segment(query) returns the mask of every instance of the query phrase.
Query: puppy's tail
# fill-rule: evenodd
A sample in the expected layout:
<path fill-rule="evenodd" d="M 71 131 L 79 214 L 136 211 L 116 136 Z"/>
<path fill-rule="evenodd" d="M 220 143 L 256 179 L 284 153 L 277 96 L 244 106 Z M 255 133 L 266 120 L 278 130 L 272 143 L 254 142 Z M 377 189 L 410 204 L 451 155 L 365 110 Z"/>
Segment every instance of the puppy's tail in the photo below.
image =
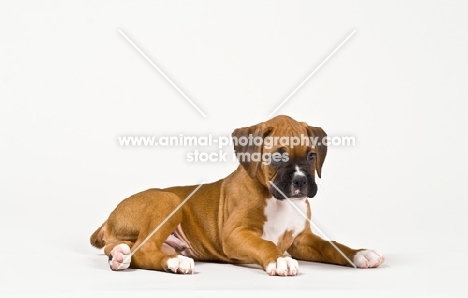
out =
<path fill-rule="evenodd" d="M 101 227 L 100 227 L 91 235 L 90 240 L 91 245 L 97 248 L 103 248 L 105 245 L 104 236 L 105 228 L 107 221 L 103 223 Z"/>

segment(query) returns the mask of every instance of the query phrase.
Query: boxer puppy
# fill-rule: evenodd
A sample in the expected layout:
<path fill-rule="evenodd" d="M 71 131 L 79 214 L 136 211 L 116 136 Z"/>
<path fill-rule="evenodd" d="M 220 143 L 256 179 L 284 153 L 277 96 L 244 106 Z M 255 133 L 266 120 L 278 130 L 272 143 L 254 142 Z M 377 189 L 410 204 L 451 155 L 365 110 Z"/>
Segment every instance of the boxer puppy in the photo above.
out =
<path fill-rule="evenodd" d="M 309 141 L 314 138 L 320 142 L 327 134 L 319 127 L 313 127 L 303 122 L 298 122 L 287 116 L 278 116 L 253 126 L 236 129 L 232 134 L 235 151 L 240 162 L 239 167 L 224 179 L 200 186 L 180 186 L 161 189 L 150 189 L 136 194 L 122 201 L 110 215 L 103 225 L 94 232 L 90 240 L 92 245 L 98 248 L 104 247 L 105 254 L 109 256 L 109 265 L 112 270 L 122 270 L 128 268 L 140 268 L 186 274 L 194 273 L 194 260 L 233 263 L 257 263 L 270 275 L 289 276 L 299 274 L 298 260 L 312 261 L 363 268 L 378 267 L 385 259 L 375 251 L 362 249 L 352 249 L 340 243 L 326 241 L 312 233 L 309 222 L 311 215 L 310 205 L 307 199 L 315 196 L 317 192 L 315 173 L 320 177 L 327 150 L 326 144 Z M 297 144 L 297 137 L 302 141 Z"/>

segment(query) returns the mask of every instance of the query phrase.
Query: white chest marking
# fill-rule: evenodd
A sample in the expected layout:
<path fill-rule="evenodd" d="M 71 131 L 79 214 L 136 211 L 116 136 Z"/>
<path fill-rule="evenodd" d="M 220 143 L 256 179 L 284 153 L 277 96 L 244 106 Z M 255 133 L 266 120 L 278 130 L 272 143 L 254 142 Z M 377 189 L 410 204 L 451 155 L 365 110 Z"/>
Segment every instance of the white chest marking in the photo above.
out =
<path fill-rule="evenodd" d="M 277 245 L 280 237 L 287 231 L 293 231 L 292 235 L 294 239 L 299 233 L 303 231 L 306 225 L 306 219 L 290 204 L 292 203 L 301 210 L 303 214 L 307 214 L 307 205 L 304 199 L 299 200 L 293 199 L 289 199 L 289 201 L 283 200 L 278 200 L 274 198 L 267 199 L 267 204 L 264 210 L 267 219 L 264 224 L 262 238 L 273 242 Z"/>

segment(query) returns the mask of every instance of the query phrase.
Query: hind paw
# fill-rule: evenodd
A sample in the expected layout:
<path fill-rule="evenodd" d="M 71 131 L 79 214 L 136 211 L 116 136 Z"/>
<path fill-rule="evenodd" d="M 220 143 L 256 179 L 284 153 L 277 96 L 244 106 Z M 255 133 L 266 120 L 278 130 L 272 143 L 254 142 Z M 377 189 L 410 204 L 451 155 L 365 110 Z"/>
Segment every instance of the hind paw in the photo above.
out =
<path fill-rule="evenodd" d="M 123 243 L 118 245 L 113 248 L 109 255 L 109 263 L 111 270 L 123 270 L 129 268 L 131 261 L 131 252 L 130 248 L 127 244 L 123 244 Z"/>
<path fill-rule="evenodd" d="M 187 274 L 193 274 L 194 272 L 194 260 L 191 258 L 180 255 L 176 256 L 178 257 L 171 258 L 167 260 L 167 268 L 174 273 Z"/>

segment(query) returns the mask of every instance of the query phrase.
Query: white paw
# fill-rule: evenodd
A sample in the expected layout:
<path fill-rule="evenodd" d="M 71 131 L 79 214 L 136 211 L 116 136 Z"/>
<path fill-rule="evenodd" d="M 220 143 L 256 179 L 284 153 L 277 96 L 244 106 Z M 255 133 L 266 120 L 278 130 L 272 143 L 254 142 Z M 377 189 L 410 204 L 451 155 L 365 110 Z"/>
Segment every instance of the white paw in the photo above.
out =
<path fill-rule="evenodd" d="M 290 257 L 278 257 L 276 263 L 272 262 L 268 264 L 265 271 L 271 276 L 276 276 L 274 275 L 283 276 L 293 276 L 297 275 L 299 271 L 299 267 L 298 262 Z"/>
<path fill-rule="evenodd" d="M 362 250 L 357 253 L 354 257 L 354 262 L 358 268 L 373 268 L 377 267 L 385 261 L 384 257 L 372 250 Z"/>
<path fill-rule="evenodd" d="M 194 260 L 191 258 L 179 255 L 176 257 L 168 259 L 167 264 L 168 269 L 175 273 L 189 274 L 193 274 L 194 272 Z"/>
<path fill-rule="evenodd" d="M 109 255 L 109 264 L 111 269 L 114 270 L 123 270 L 129 268 L 131 261 L 131 252 L 130 247 L 126 244 L 122 243 L 114 247 L 111 251 Z"/>

